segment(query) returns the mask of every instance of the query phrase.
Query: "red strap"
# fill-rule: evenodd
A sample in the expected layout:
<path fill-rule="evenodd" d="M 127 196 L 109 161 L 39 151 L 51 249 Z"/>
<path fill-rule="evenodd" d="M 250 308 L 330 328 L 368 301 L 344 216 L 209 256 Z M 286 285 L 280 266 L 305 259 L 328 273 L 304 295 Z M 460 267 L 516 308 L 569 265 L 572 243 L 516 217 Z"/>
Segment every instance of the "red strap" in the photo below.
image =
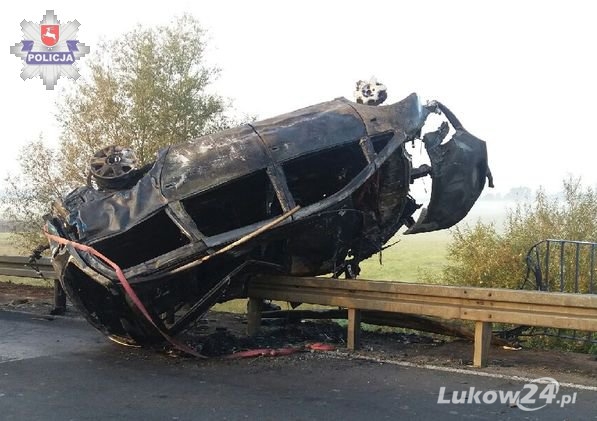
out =
<path fill-rule="evenodd" d="M 85 245 L 48 233 L 44 226 L 44 233 L 48 239 L 57 243 L 71 246 L 78 250 L 92 254 L 102 260 L 114 270 L 118 279 L 123 287 L 126 293 L 133 303 L 151 325 L 172 345 L 177 349 L 187 354 L 201 358 L 208 358 L 184 344 L 176 340 L 161 330 L 153 320 L 143 304 L 129 283 L 120 267 L 107 257 L 92 247 Z"/>
<path fill-rule="evenodd" d="M 287 347 L 289 348 L 282 348 L 272 349 L 268 348 L 252 349 L 244 351 L 240 351 L 227 356 L 227 358 L 249 358 L 269 356 L 283 356 L 290 355 L 303 350 L 302 348 Z M 304 349 L 318 351 L 333 351 L 337 348 L 331 344 L 319 343 L 313 343 L 304 345 Z"/>
<path fill-rule="evenodd" d="M 333 351 L 336 349 L 334 345 L 323 343 L 312 343 L 314 344 L 309 344 L 304 347 L 311 350 L 322 351 Z"/>
<path fill-rule="evenodd" d="M 227 358 L 244 358 L 264 357 L 272 356 L 270 357 L 280 356 L 284 356 L 293 354 L 302 350 L 298 348 L 282 348 L 274 349 L 264 348 L 262 349 L 255 349 L 237 352 L 233 354 L 227 356 Z"/>

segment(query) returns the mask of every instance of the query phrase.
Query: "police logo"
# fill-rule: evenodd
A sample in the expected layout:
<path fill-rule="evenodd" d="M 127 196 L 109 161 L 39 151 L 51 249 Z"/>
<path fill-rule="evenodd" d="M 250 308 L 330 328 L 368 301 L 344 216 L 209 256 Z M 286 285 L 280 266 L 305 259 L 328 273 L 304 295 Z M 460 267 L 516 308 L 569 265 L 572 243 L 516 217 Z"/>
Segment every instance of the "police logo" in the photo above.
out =
<path fill-rule="evenodd" d="M 11 47 L 10 52 L 24 61 L 24 65 L 21 74 L 23 80 L 39 76 L 48 90 L 54 89 L 58 79 L 62 76 L 68 77 L 74 80 L 78 79 L 80 75 L 76 66 L 75 61 L 89 53 L 90 47 L 77 41 L 77 32 L 80 25 L 78 21 L 70 21 L 63 25 L 59 21 L 53 10 L 47 10 L 40 24 L 29 21 L 22 21 L 21 26 L 23 33 L 23 41 Z"/>

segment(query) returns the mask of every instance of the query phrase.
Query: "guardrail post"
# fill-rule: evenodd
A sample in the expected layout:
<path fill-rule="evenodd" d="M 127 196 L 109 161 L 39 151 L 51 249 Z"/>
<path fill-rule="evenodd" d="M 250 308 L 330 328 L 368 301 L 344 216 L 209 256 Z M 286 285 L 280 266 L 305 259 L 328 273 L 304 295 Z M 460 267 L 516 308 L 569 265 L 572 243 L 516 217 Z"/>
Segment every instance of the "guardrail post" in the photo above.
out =
<path fill-rule="evenodd" d="M 361 312 L 359 309 L 349 308 L 348 311 L 348 319 L 347 342 L 347 348 L 351 350 L 358 349 L 360 342 L 360 336 L 361 326 L 360 328 L 361 320 Z"/>
<path fill-rule="evenodd" d="M 56 314 L 61 315 L 66 312 L 66 302 L 67 298 L 65 292 L 62 287 L 59 280 L 54 280 L 54 308 L 51 314 Z"/>
<path fill-rule="evenodd" d="M 257 298 L 249 297 L 247 305 L 247 336 L 254 336 L 259 330 L 261 323 L 261 313 L 263 300 L 261 298 Z"/>
<path fill-rule="evenodd" d="M 473 365 L 476 367 L 483 367 L 487 366 L 488 357 L 489 349 L 491 341 L 492 333 L 492 322 L 475 321 L 475 330 L 474 353 Z"/>

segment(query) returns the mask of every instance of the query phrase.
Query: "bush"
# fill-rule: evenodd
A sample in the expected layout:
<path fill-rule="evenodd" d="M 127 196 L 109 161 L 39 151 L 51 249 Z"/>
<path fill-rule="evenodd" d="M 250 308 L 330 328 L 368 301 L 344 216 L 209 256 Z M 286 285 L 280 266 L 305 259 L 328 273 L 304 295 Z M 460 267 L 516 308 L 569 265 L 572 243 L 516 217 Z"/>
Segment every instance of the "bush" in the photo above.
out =
<path fill-rule="evenodd" d="M 543 189 L 538 191 L 532 203 L 518 203 L 515 209 L 509 211 L 503 232 L 498 232 L 494 225 L 478 222 L 473 226 L 456 227 L 452 233 L 452 239 L 448 246 L 448 263 L 443 272 L 443 282 L 448 284 L 486 287 L 519 288 L 526 274 L 526 255 L 533 245 L 545 239 L 560 239 L 590 241 L 597 241 L 597 194 L 593 188 L 582 186 L 580 179 L 569 178 L 563 182 L 564 190 L 562 198 L 550 198 Z"/>

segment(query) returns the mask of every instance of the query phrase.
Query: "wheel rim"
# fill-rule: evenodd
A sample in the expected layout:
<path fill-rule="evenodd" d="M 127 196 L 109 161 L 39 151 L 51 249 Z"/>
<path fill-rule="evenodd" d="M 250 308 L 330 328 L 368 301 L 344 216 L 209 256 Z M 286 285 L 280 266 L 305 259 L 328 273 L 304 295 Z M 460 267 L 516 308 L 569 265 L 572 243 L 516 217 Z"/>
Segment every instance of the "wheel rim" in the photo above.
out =
<path fill-rule="evenodd" d="M 137 159 L 134 153 L 131 149 L 118 146 L 109 146 L 97 152 L 90 160 L 90 172 L 96 179 L 105 180 L 116 180 L 126 176 L 132 172 L 137 168 Z"/>

